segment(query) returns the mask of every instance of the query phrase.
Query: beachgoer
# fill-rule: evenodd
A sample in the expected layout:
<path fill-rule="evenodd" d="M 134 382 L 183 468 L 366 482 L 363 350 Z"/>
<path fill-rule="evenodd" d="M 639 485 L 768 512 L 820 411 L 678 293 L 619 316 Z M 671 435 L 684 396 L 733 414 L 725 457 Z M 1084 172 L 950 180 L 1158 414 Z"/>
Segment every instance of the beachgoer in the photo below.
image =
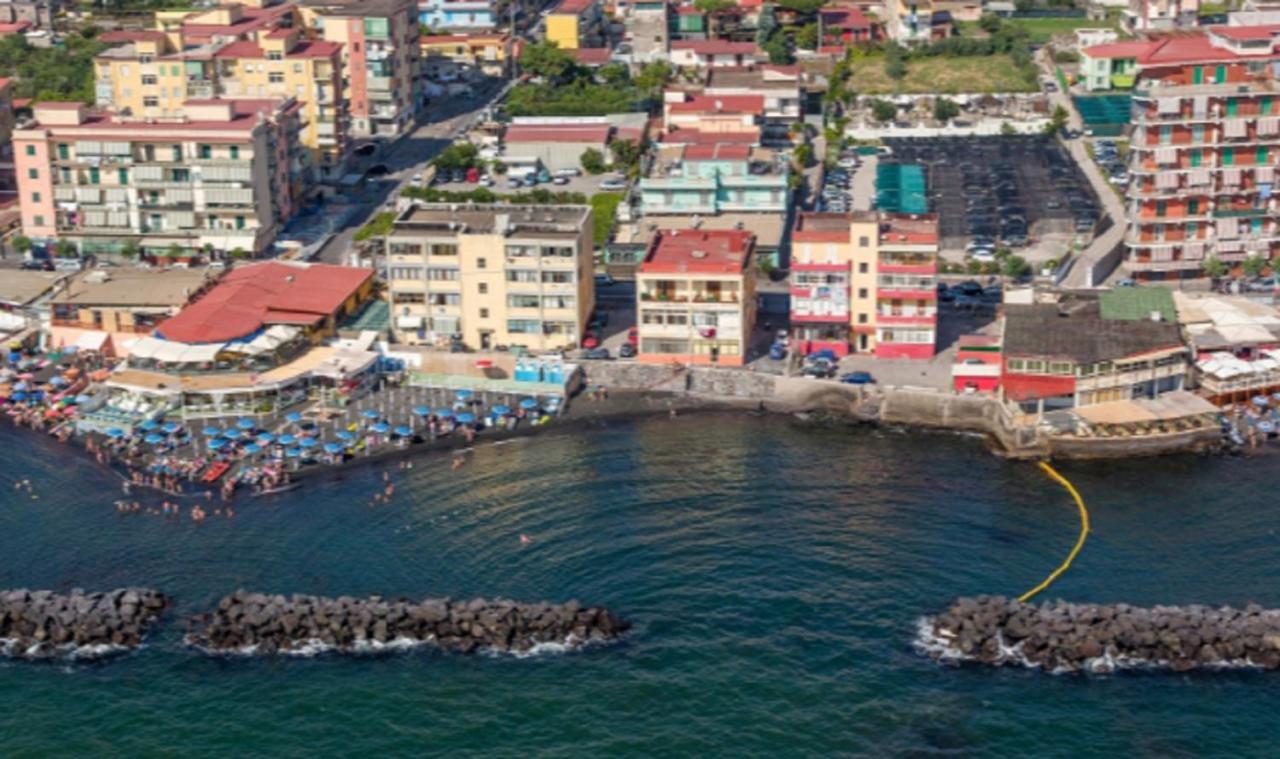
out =
<path fill-rule="evenodd" d="M 519 538 L 521 545 L 528 545 L 532 543 L 532 539 L 526 534 L 521 534 Z"/>

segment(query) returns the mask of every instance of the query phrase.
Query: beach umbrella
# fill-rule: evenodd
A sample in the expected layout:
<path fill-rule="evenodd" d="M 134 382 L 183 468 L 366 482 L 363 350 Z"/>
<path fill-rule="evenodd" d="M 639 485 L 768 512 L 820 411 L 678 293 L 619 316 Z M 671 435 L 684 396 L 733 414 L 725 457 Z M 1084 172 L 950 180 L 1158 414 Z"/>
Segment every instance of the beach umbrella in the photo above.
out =
<path fill-rule="evenodd" d="M 471 413 L 464 412 L 456 415 L 456 421 L 461 424 L 470 424 L 475 422 L 475 416 Z"/>
<path fill-rule="evenodd" d="M 220 438 L 214 438 L 208 441 L 208 448 L 215 451 L 227 446 L 227 440 Z"/>
<path fill-rule="evenodd" d="M 144 439 L 144 443 L 151 445 L 161 444 L 161 443 L 165 442 L 165 437 L 162 435 L 154 432 L 147 435 Z"/>
<path fill-rule="evenodd" d="M 282 445 L 288 446 L 293 445 L 297 439 L 294 435 L 286 434 L 281 436 L 276 440 Z"/>
<path fill-rule="evenodd" d="M 1264 406 L 1268 405 L 1269 400 L 1267 396 L 1259 395 L 1252 398 L 1253 404 L 1260 406 Z"/>
<path fill-rule="evenodd" d="M 161 424 L 153 419 L 149 419 L 142 422 L 139 426 L 141 430 L 149 432 L 158 429 Z"/>
<path fill-rule="evenodd" d="M 248 431 L 253 429 L 255 426 L 254 420 L 246 417 L 237 420 L 236 425 L 239 429 Z"/>
<path fill-rule="evenodd" d="M 511 410 L 508 406 L 504 405 L 497 405 L 492 408 L 492 412 L 494 415 L 503 416 L 510 414 Z"/>
<path fill-rule="evenodd" d="M 527 398 L 523 399 L 519 402 L 519 406 L 524 409 L 529 410 L 535 409 L 538 407 L 538 403 L 535 399 Z"/>
<path fill-rule="evenodd" d="M 124 437 L 125 433 L 122 429 L 113 427 L 106 430 L 105 434 L 109 437 L 114 439 L 118 439 Z"/>
<path fill-rule="evenodd" d="M 78 395 L 74 400 L 75 403 L 81 405 L 88 403 L 92 401 L 92 396 L 86 395 Z"/>
<path fill-rule="evenodd" d="M 377 410 L 371 409 L 367 409 L 360 414 L 367 419 L 376 419 L 380 418 L 381 414 Z"/>
<path fill-rule="evenodd" d="M 395 427 L 393 431 L 396 435 L 404 437 L 410 436 L 414 433 L 411 428 L 405 425 L 400 425 Z"/>
<path fill-rule="evenodd" d="M 275 435 L 269 432 L 262 432 L 256 438 L 257 442 L 262 445 L 268 445 L 276 439 Z"/>
<path fill-rule="evenodd" d="M 286 457 L 291 458 L 297 458 L 301 456 L 301 450 L 297 448 L 290 448 L 285 451 Z"/>
<path fill-rule="evenodd" d="M 27 393 L 20 391 L 10 394 L 10 400 L 16 402 L 21 402 L 26 400 L 28 396 Z"/>
<path fill-rule="evenodd" d="M 244 437 L 244 433 L 237 429 L 230 429 L 222 433 L 223 437 L 229 440 L 236 440 Z"/>
<path fill-rule="evenodd" d="M 335 437 L 336 437 L 340 440 L 347 442 L 353 441 L 355 436 L 347 430 L 340 430 L 335 433 Z"/>
<path fill-rule="evenodd" d="M 442 408 L 435 411 L 435 416 L 443 418 L 450 418 L 454 416 L 454 412 L 450 409 Z"/>
<path fill-rule="evenodd" d="M 313 447 L 319 444 L 318 440 L 314 438 L 303 438 L 297 442 L 298 446 L 302 448 L 308 448 Z"/>
<path fill-rule="evenodd" d="M 372 431 L 379 434 L 385 434 L 390 431 L 390 425 L 384 422 L 379 422 L 371 427 Z"/>
<path fill-rule="evenodd" d="M 431 411 L 430 407 L 424 406 L 417 406 L 413 408 L 413 414 L 420 416 L 426 416 L 430 415 Z"/>
<path fill-rule="evenodd" d="M 172 434 L 176 432 L 180 429 L 180 424 L 173 422 L 167 422 L 162 427 L 162 431 L 166 434 Z"/>
<path fill-rule="evenodd" d="M 202 436 L 213 438 L 220 436 L 222 433 L 222 429 L 215 427 L 209 426 L 202 429 Z"/>
<path fill-rule="evenodd" d="M 55 376 L 50 379 L 50 384 L 56 387 L 60 387 L 64 386 L 68 384 L 66 379 L 61 376 Z"/>
<path fill-rule="evenodd" d="M 26 391 L 29 387 L 26 381 L 19 381 L 13 385 L 15 390 L 20 391 Z"/>
<path fill-rule="evenodd" d="M 324 445 L 324 449 L 326 453 L 333 454 L 341 454 L 346 449 L 343 445 L 331 442 Z"/>
<path fill-rule="evenodd" d="M 287 422 L 296 424 L 302 420 L 302 414 L 298 412 L 290 412 L 284 416 Z"/>
<path fill-rule="evenodd" d="M 458 401 L 462 401 L 464 402 L 470 399 L 473 395 L 472 391 L 463 389 L 456 392 L 455 396 Z"/>
<path fill-rule="evenodd" d="M 254 443 L 250 443 L 242 449 L 245 454 L 251 455 L 259 453 L 262 449 L 258 444 Z"/>

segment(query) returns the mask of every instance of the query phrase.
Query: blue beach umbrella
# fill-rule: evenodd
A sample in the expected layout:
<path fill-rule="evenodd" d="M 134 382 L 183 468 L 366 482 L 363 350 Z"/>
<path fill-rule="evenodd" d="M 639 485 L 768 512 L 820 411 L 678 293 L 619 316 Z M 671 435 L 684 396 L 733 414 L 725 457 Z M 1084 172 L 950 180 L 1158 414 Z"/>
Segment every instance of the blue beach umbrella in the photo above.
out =
<path fill-rule="evenodd" d="M 296 442 L 297 438 L 293 435 L 289 434 L 279 436 L 277 440 L 281 445 L 287 446 L 292 445 Z"/>
<path fill-rule="evenodd" d="M 411 428 L 405 425 L 400 425 L 395 427 L 393 431 L 396 435 L 404 437 L 410 436 L 414 433 Z"/>
<path fill-rule="evenodd" d="M 290 448 L 285 451 L 285 455 L 289 458 L 297 458 L 301 456 L 301 450 L 297 448 Z"/>
<path fill-rule="evenodd" d="M 125 433 L 122 429 L 113 427 L 106 430 L 105 433 L 109 438 L 118 439 L 124 437 Z"/>
<path fill-rule="evenodd" d="M 227 446 L 227 441 L 222 438 L 213 438 L 208 443 L 208 448 L 215 451 Z"/>
<path fill-rule="evenodd" d="M 460 413 L 455 416 L 457 422 L 461 424 L 470 424 L 475 422 L 475 416 L 471 413 Z"/>
<path fill-rule="evenodd" d="M 144 443 L 151 445 L 159 444 L 165 442 L 166 438 L 162 435 L 153 432 L 147 435 L 144 439 Z"/>
<path fill-rule="evenodd" d="M 66 379 L 61 376 L 55 376 L 50 379 L 49 383 L 55 387 L 62 387 L 68 384 Z"/>
<path fill-rule="evenodd" d="M 275 435 L 269 432 L 262 432 L 256 438 L 257 442 L 262 445 L 268 445 L 276 439 Z"/>
<path fill-rule="evenodd" d="M 310 448 L 315 446 L 319 444 L 318 440 L 314 438 L 303 438 L 298 441 L 298 446 L 302 448 Z"/>
<path fill-rule="evenodd" d="M 243 448 L 244 453 L 252 455 L 259 453 L 262 449 L 258 444 L 254 443 L 250 443 Z"/>
<path fill-rule="evenodd" d="M 535 399 L 528 398 L 520 400 L 519 404 L 520 407 L 527 410 L 531 410 L 538 407 L 538 403 Z"/>
<path fill-rule="evenodd" d="M 492 414 L 500 416 L 504 416 L 510 414 L 511 410 L 508 406 L 504 405 L 497 405 L 492 408 Z"/>
<path fill-rule="evenodd" d="M 223 431 L 219 428 L 210 426 L 203 428 L 201 432 L 203 436 L 213 438 L 220 436 Z"/>
<path fill-rule="evenodd" d="M 416 406 L 413 410 L 413 414 L 420 416 L 427 416 L 431 414 L 430 408 L 426 406 Z"/>
<path fill-rule="evenodd" d="M 244 433 L 236 429 L 230 429 L 223 432 L 222 436 L 229 440 L 235 440 L 244 437 Z"/>
<path fill-rule="evenodd" d="M 367 409 L 361 413 L 361 416 L 367 419 L 376 419 L 380 418 L 381 414 L 377 411 L 372 409 Z"/>
<path fill-rule="evenodd" d="M 454 416 L 454 412 L 450 409 L 443 408 L 435 410 L 435 416 L 443 418 L 450 418 Z"/>
<path fill-rule="evenodd" d="M 28 396 L 26 392 L 19 391 L 11 394 L 10 396 L 10 400 L 16 402 L 21 402 L 26 400 Z"/>
<path fill-rule="evenodd" d="M 15 390 L 20 391 L 24 391 L 28 390 L 28 384 L 24 381 L 19 381 L 13 385 Z"/>
<path fill-rule="evenodd" d="M 1267 396 L 1263 395 L 1253 396 L 1252 400 L 1254 404 L 1260 406 L 1264 406 L 1268 405 L 1269 400 Z"/>
<path fill-rule="evenodd" d="M 159 428 L 160 423 L 152 419 L 147 419 L 139 425 L 140 429 L 148 432 L 153 431 Z"/>
<path fill-rule="evenodd" d="M 334 434 L 338 439 L 347 442 L 353 441 L 355 437 L 352 433 L 346 430 L 340 430 Z"/>
<path fill-rule="evenodd" d="M 384 422 L 379 422 L 371 427 L 372 431 L 378 434 L 385 434 L 390 431 L 390 425 Z"/>
<path fill-rule="evenodd" d="M 176 432 L 180 429 L 180 424 L 173 422 L 168 422 L 163 425 L 162 430 L 165 434 L 172 434 Z"/>
<path fill-rule="evenodd" d="M 302 420 L 302 414 L 298 412 L 290 412 L 284 416 L 287 422 L 296 424 Z"/>
<path fill-rule="evenodd" d="M 240 430 L 252 430 L 255 426 L 254 420 L 246 417 L 244 417 L 237 420 L 236 425 Z"/>
<path fill-rule="evenodd" d="M 324 445 L 325 452 L 331 454 L 337 454 L 341 453 L 346 449 L 343 445 L 331 442 Z"/>
<path fill-rule="evenodd" d="M 466 401 L 470 399 L 473 395 L 472 391 L 468 390 L 460 390 L 456 392 L 455 397 L 460 401 Z"/>

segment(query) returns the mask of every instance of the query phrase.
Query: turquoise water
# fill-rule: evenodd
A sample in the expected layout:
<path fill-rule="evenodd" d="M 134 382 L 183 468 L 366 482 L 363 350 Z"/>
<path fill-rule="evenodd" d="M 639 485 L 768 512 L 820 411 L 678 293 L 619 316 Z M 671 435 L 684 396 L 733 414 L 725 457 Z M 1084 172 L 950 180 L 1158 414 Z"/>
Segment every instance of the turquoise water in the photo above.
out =
<path fill-rule="evenodd" d="M 1137 756 L 1266 755 L 1280 734 L 1272 719 L 1280 676 L 1251 673 L 1053 677 L 1024 671 L 941 668 L 911 650 L 917 618 L 962 593 L 1021 593 L 1064 557 L 1076 534 L 1075 512 L 1066 495 L 1032 466 L 999 461 L 974 438 L 805 427 L 784 419 L 689 417 L 614 424 L 479 449 L 471 463 L 455 473 L 443 457 L 421 460 L 411 472 L 391 470 L 398 491 L 391 506 L 368 507 L 383 470 L 359 471 L 300 491 L 242 505 L 233 520 L 212 518 L 202 525 L 114 513 L 118 482 L 85 460 L 23 432 L 0 428 L 0 587 L 107 589 L 131 583 L 155 586 L 178 598 L 163 634 L 129 657 L 91 666 L 0 664 L 0 731 L 6 756 L 155 754 L 224 755 L 371 753 L 505 756 L 660 755 L 774 756 L 811 755 L 1133 754 Z M 1090 504 L 1095 529 L 1078 563 L 1051 591 L 1069 600 L 1280 604 L 1275 572 L 1277 505 L 1271 489 L 1272 460 L 1180 458 L 1062 468 Z M 181 620 L 237 587 L 285 593 L 500 596 L 607 603 L 635 623 L 628 640 L 614 646 L 528 658 L 447 656 L 425 652 L 365 659 L 216 660 L 189 654 L 180 647 Z M 10 489 L 18 475 L 34 479 L 38 501 Z"/>

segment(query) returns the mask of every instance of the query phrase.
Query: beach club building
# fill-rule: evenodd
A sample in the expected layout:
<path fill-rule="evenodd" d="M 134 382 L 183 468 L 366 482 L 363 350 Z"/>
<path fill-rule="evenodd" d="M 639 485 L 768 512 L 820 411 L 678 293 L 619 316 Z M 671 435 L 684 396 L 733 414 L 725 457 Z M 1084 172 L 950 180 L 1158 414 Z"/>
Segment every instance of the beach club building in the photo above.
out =
<path fill-rule="evenodd" d="M 756 312 L 755 279 L 751 266 L 755 242 L 754 234 L 745 230 L 662 229 L 654 235 L 643 262 L 637 270 L 637 292 L 638 360 L 649 363 L 745 365 Z"/>
<path fill-rule="evenodd" d="M 105 404 L 86 415 L 86 424 L 123 426 L 122 416 L 150 417 L 167 412 L 188 419 L 267 415 L 305 399 L 319 380 L 349 396 L 366 388 L 378 355 L 368 349 L 371 338 L 362 345 L 321 345 L 336 334 L 338 325 L 373 297 L 373 271 L 361 268 L 272 262 L 236 267 L 203 296 L 157 326 L 154 333 L 131 344 L 127 362 L 106 381 Z"/>

